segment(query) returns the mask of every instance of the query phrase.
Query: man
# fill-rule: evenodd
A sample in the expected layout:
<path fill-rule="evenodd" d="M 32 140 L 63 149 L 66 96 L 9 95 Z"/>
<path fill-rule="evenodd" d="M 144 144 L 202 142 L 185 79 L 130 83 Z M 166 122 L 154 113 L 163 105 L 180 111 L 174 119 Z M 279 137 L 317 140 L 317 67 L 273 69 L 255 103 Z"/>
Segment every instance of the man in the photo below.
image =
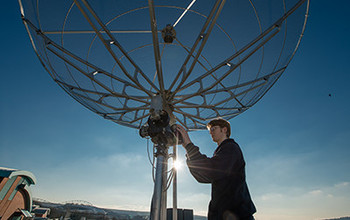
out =
<path fill-rule="evenodd" d="M 182 144 L 187 153 L 187 164 L 191 173 L 196 180 L 201 183 L 211 183 L 212 187 L 211 200 L 209 204 L 208 216 L 208 220 L 254 220 L 253 214 L 257 211 L 251 199 L 246 182 L 245 171 L 245 162 L 240 147 L 233 139 L 229 138 L 231 131 L 229 122 L 223 119 L 215 119 L 208 123 L 207 127 L 213 140 L 218 146 L 214 153 L 213 157 L 209 158 L 207 156 L 200 153 L 199 148 L 192 143 L 187 132 L 182 126 L 178 125 L 177 130 L 181 135 L 183 140 Z"/>

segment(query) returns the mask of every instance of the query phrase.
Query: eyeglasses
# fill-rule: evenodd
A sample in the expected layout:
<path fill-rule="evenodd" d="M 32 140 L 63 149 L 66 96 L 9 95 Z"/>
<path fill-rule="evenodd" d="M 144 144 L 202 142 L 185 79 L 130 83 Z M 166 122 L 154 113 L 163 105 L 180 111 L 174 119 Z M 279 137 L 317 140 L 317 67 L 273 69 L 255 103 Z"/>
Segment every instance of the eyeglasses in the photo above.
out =
<path fill-rule="evenodd" d="M 211 126 L 213 127 L 210 127 L 210 129 L 207 129 L 211 132 L 214 132 L 216 129 L 217 128 L 221 127 L 219 126 Z"/>

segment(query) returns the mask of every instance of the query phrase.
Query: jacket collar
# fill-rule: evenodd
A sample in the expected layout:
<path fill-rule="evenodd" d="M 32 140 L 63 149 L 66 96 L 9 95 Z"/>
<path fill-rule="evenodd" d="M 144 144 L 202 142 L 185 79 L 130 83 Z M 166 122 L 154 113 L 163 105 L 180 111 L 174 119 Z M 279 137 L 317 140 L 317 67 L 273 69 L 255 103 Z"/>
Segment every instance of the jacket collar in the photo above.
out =
<path fill-rule="evenodd" d="M 231 142 L 235 142 L 234 139 L 230 138 L 228 138 L 223 141 L 221 143 L 216 149 L 214 152 L 214 154 L 225 144 Z"/>

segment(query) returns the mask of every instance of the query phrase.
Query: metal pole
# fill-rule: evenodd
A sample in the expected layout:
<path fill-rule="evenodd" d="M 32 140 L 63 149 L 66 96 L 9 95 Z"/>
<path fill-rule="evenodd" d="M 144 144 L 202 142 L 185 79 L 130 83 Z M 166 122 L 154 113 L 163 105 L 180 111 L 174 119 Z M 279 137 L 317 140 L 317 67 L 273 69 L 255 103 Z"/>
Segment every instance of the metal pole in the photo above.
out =
<path fill-rule="evenodd" d="M 151 210 L 150 220 L 165 220 L 166 218 L 166 201 L 167 199 L 166 192 L 167 172 L 166 174 L 167 168 L 167 158 L 168 160 L 167 150 L 165 146 L 159 146 L 159 145 L 155 148 L 157 148 L 156 156 L 157 160 L 156 165 L 156 169 L 155 180 L 154 191 L 152 199 Z"/>
<path fill-rule="evenodd" d="M 153 220 L 160 220 L 160 211 L 161 203 L 162 189 L 163 177 L 162 173 L 164 160 L 164 156 L 163 155 L 159 155 L 157 156 L 156 171 L 155 178 L 154 189 L 151 206 L 151 212 L 150 219 Z"/>
<path fill-rule="evenodd" d="M 160 212 L 161 220 L 166 220 L 167 218 L 167 183 L 168 175 L 167 171 L 168 167 L 168 154 L 166 154 L 166 155 L 164 159 L 163 167 L 162 172 L 163 177 L 162 181 L 162 190 L 161 205 Z M 166 153 L 167 153 L 168 148 L 166 151 Z"/>
<path fill-rule="evenodd" d="M 167 220 L 167 189 L 168 175 L 167 171 L 168 167 L 168 161 L 169 157 L 167 143 L 162 143 L 155 146 L 157 150 L 155 157 L 157 158 L 156 167 L 155 181 L 154 190 L 151 207 L 151 211 L 150 220 Z M 159 112 L 163 109 L 167 110 L 167 111 L 170 116 L 170 124 L 174 124 L 174 116 L 170 110 L 168 105 L 164 105 L 164 101 L 162 96 L 158 94 L 152 97 L 151 104 L 151 109 L 153 109 L 153 113 Z"/>
<path fill-rule="evenodd" d="M 173 171 L 174 172 L 173 183 L 173 220 L 177 220 L 177 171 L 175 167 Z M 173 147 L 173 162 L 177 160 L 177 147 L 175 144 Z"/>

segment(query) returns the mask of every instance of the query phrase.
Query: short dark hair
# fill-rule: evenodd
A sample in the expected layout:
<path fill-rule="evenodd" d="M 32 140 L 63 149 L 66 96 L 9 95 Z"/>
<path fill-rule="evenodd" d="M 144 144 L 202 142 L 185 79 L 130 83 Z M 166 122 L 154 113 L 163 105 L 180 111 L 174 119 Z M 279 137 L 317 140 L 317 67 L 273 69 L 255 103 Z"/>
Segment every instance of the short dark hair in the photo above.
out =
<path fill-rule="evenodd" d="M 227 132 L 226 134 L 227 138 L 229 138 L 231 134 L 231 131 L 230 124 L 227 120 L 220 118 L 219 119 L 215 119 L 211 121 L 207 124 L 207 128 L 209 129 L 214 126 L 220 126 L 218 127 L 222 128 L 226 127 L 227 128 Z"/>

